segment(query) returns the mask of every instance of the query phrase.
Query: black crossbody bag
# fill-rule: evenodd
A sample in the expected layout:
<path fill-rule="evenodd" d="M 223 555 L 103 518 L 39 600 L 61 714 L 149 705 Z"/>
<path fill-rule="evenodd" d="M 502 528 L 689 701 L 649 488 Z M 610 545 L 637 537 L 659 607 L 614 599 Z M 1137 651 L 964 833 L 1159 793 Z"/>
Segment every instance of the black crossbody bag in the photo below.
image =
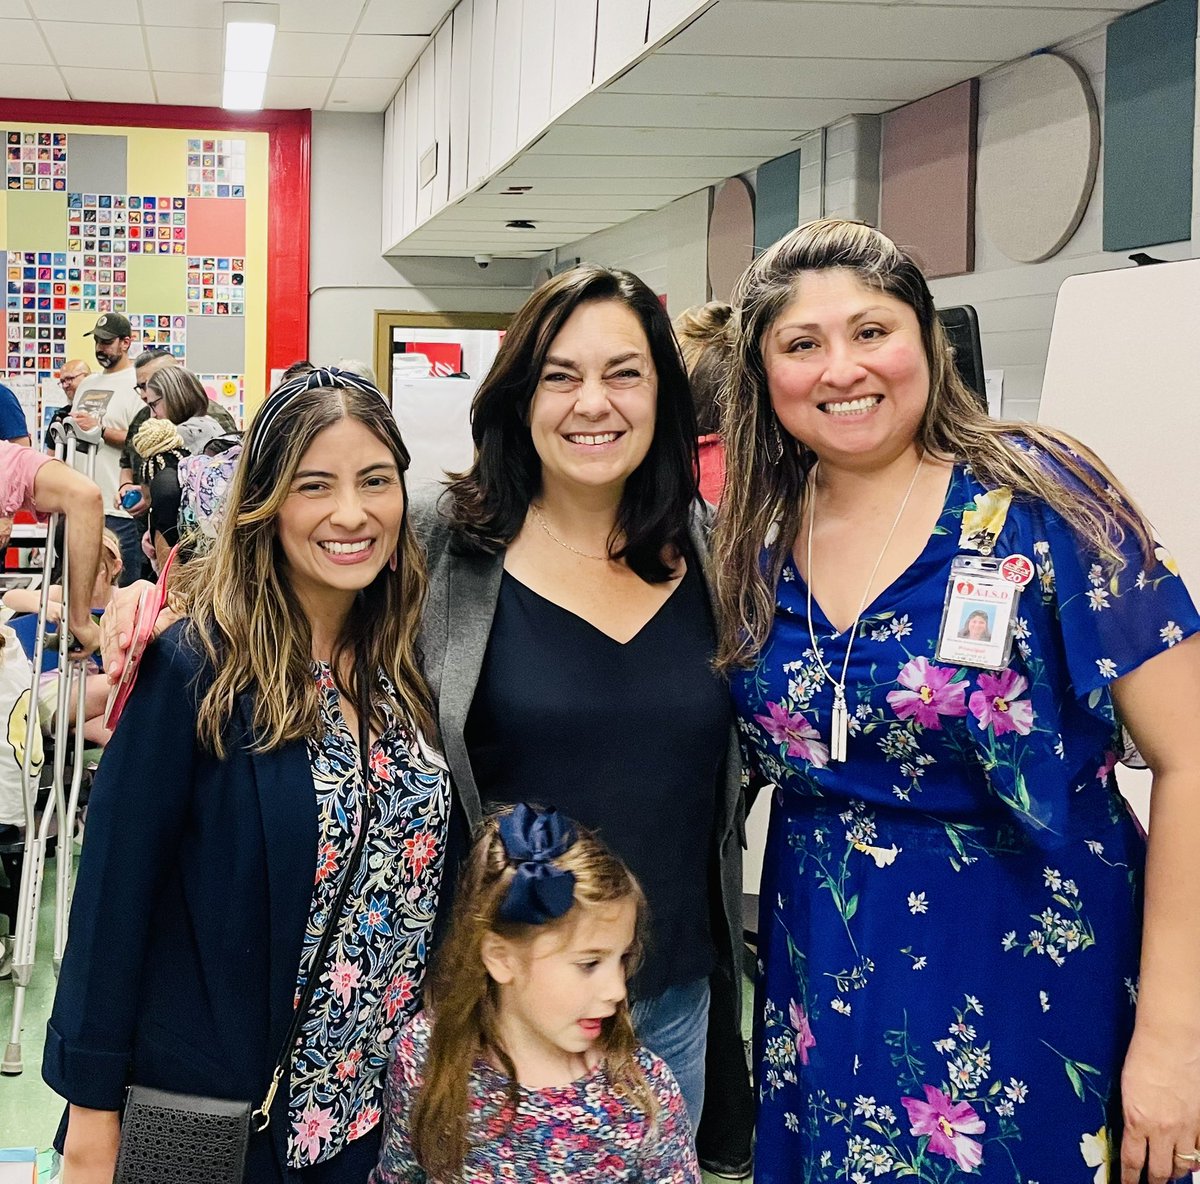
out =
<path fill-rule="evenodd" d="M 123 1113 L 114 1184 L 242 1184 L 250 1137 L 266 1131 L 275 1095 L 290 1066 L 294 1045 L 317 985 L 332 939 L 346 902 L 371 822 L 373 801 L 369 779 L 369 714 L 364 705 L 368 702 L 365 675 L 360 677 L 359 744 L 364 792 L 363 817 L 351 855 L 276 1064 L 268 1090 L 261 1104 L 177 1093 L 134 1085 L 129 1088 Z"/>

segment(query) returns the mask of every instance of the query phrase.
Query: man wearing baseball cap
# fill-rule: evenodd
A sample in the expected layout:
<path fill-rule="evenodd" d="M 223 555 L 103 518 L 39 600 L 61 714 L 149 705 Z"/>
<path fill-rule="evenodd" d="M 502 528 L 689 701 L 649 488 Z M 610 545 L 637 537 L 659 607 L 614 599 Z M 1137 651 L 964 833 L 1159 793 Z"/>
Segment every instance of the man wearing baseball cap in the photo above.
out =
<path fill-rule="evenodd" d="M 121 312 L 105 312 L 86 335 L 93 338 L 96 359 L 101 371 L 84 379 L 75 389 L 71 417 L 85 431 L 102 426 L 102 440 L 96 456 L 95 479 L 101 490 L 105 506 L 105 525 L 115 533 L 121 545 L 123 566 L 121 583 L 131 582 L 141 569 L 140 526 L 119 503 L 120 459 L 130 422 L 142 406 L 135 389 L 135 370 L 129 354 L 132 333 L 129 319 Z M 81 455 L 76 464 L 81 471 L 85 469 L 85 460 Z"/>

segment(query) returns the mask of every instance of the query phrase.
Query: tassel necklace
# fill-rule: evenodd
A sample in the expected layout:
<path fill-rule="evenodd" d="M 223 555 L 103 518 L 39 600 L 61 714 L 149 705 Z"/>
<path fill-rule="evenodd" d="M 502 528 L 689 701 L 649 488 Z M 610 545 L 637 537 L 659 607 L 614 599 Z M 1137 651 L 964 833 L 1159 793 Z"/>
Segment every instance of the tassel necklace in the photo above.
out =
<path fill-rule="evenodd" d="M 862 615 L 869 602 L 870 593 L 883 559 L 900 523 L 911 496 L 923 464 L 924 457 L 922 453 L 896 515 L 871 572 L 854 621 L 849 630 L 849 637 L 839 679 L 835 679 L 820 654 L 815 638 L 812 622 L 812 583 L 813 577 L 812 546 L 816 504 L 816 490 L 815 481 L 819 460 L 812 468 L 808 484 L 810 503 L 806 557 L 807 625 L 814 656 L 826 680 L 832 685 L 834 696 L 831 718 L 830 761 L 845 762 L 846 758 L 849 724 L 849 715 L 846 697 L 846 679 L 851 652 Z"/>

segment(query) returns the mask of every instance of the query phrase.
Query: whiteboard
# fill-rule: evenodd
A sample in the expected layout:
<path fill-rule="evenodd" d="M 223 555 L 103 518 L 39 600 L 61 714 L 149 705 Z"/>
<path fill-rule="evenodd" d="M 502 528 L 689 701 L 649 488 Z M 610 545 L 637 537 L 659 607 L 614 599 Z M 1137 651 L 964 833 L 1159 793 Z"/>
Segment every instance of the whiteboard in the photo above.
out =
<path fill-rule="evenodd" d="M 394 378 L 392 401 L 393 412 L 411 456 L 411 464 L 405 478 L 409 493 L 444 482 L 446 473 L 463 471 L 473 463 L 474 449 L 470 424 L 471 404 L 480 379 L 474 374 L 471 379 L 429 378 L 415 379 Z"/>
<path fill-rule="evenodd" d="M 1065 430 L 1093 448 L 1130 491 L 1178 562 L 1194 599 L 1200 599 L 1200 530 L 1196 529 L 1194 512 L 1200 481 L 1200 260 L 1189 260 L 1068 277 L 1058 294 L 1038 417 L 1040 422 Z"/>
<path fill-rule="evenodd" d="M 1156 534 L 1174 555 L 1194 600 L 1200 600 L 1200 534 L 1193 512 L 1200 492 L 1200 260 L 1188 260 L 1070 277 L 1061 286 L 1057 300 L 1039 410 L 1039 422 L 1065 430 L 1095 450 L 1118 477 L 1153 524 Z M 1149 776 L 1122 769 L 1117 773 L 1123 789 L 1145 822 Z"/>

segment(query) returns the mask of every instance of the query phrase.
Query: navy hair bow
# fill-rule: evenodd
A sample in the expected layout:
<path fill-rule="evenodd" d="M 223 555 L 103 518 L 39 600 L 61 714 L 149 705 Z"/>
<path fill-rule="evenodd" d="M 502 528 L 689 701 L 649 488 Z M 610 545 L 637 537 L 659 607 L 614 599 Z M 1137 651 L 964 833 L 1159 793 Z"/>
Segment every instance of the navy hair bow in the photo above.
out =
<path fill-rule="evenodd" d="M 576 841 L 576 831 L 571 820 L 554 809 L 538 810 L 521 803 L 499 821 L 499 834 L 509 862 L 517 864 L 514 876 L 498 911 L 500 919 L 514 923 L 537 925 L 562 917 L 573 905 L 575 877 L 571 872 L 557 867 L 552 861 L 567 851 Z"/>

